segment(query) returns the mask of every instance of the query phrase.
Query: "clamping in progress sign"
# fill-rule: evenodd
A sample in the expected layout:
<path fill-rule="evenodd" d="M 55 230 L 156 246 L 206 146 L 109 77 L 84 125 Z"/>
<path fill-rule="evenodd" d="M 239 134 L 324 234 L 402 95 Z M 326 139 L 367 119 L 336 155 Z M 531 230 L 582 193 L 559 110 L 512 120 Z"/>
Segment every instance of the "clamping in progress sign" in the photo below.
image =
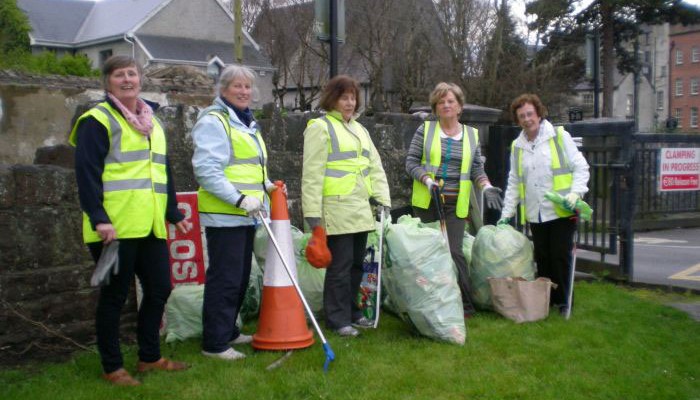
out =
<path fill-rule="evenodd" d="M 700 148 L 662 148 L 660 156 L 659 179 L 659 183 L 658 187 L 660 192 L 669 191 L 687 191 L 700 190 Z"/>

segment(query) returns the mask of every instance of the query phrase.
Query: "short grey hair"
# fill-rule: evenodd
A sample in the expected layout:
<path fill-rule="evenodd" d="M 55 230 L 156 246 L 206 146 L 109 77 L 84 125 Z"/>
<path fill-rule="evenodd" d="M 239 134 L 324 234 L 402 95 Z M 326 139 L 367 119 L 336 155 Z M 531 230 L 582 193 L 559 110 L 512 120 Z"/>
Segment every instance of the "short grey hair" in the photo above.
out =
<path fill-rule="evenodd" d="M 242 78 L 249 81 L 252 87 L 255 87 L 256 75 L 254 71 L 248 67 L 234 64 L 226 67 L 220 74 L 216 89 L 217 95 L 221 96 L 221 91 L 228 87 L 228 86 L 233 80 Z"/>

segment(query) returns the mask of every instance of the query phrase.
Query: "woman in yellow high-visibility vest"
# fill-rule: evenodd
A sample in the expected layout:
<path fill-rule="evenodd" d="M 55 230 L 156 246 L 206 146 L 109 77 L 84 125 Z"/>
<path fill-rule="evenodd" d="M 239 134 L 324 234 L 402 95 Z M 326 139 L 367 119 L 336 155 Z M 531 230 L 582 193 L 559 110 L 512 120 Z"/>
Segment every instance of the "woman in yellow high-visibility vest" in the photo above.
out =
<path fill-rule="evenodd" d="M 551 292 L 550 305 L 557 307 L 562 316 L 567 314 L 567 295 L 569 291 L 574 233 L 576 229 L 576 222 L 571 211 L 577 202 L 588 190 L 589 166 L 568 132 L 561 127 L 555 128 L 546 118 L 546 108 L 536 94 L 523 94 L 514 100 L 510 108 L 513 120 L 523 129 L 511 145 L 510 168 L 503 209 L 498 224 L 508 224 L 515 215 L 519 203 L 520 223 L 529 222 L 534 244 L 534 256 L 537 266 L 538 275 L 552 280 L 558 287 Z M 554 191 L 565 197 L 569 210 L 558 206 L 544 197 L 548 191 Z"/>
<path fill-rule="evenodd" d="M 500 189 L 492 186 L 485 172 L 479 144 L 479 137 L 477 129 L 460 123 L 459 119 L 464 103 L 464 96 L 460 87 L 454 84 L 442 82 L 435 87 L 430 96 L 430 105 L 438 120 L 426 121 L 416 130 L 408 151 L 406 162 L 406 171 L 414 178 L 413 185 L 412 203 L 414 214 L 424 222 L 431 222 L 436 220 L 437 205 L 432 201 L 430 192 L 440 179 L 445 183 L 441 189 L 445 200 L 444 208 L 450 253 L 457 269 L 457 280 L 460 288 L 465 318 L 469 318 L 475 311 L 471 298 L 466 259 L 462 249 L 467 216 L 469 211 L 469 199 L 474 181 L 483 191 L 485 203 L 489 208 L 500 209 L 501 204 Z"/>
<path fill-rule="evenodd" d="M 193 171 L 198 184 L 198 207 L 201 223 L 205 228 L 209 264 L 206 274 L 202 314 L 202 352 L 204 356 L 233 361 L 244 358 L 245 354 L 236 350 L 231 346 L 252 343 L 252 336 L 242 333 L 236 322 L 248 287 L 252 263 L 254 238 L 260 212 L 269 209 L 269 199 L 267 194 L 277 189 L 267 175 L 267 151 L 257 122 L 250 107 L 253 101 L 256 78 L 255 72 L 244 65 L 229 65 L 221 73 L 217 86 L 218 94 L 210 106 L 201 111 L 192 132 L 194 151 L 192 158 Z"/>
<path fill-rule="evenodd" d="M 362 263 L 365 257 L 368 232 L 375 230 L 375 220 L 370 203 L 373 198 L 385 212 L 390 206 L 389 188 L 380 157 L 366 129 L 356 121 L 356 113 L 360 106 L 359 85 L 356 80 L 343 74 L 331 79 L 323 89 L 319 105 L 327 112 L 325 116 L 310 120 L 304 133 L 303 167 L 302 172 L 302 207 L 305 220 L 313 232 L 306 249 L 306 256 L 310 263 L 317 267 L 327 267 L 324 285 L 323 304 L 326 326 L 340 335 L 353 337 L 359 335 L 358 327 L 363 328 L 372 326 L 372 322 L 363 316 L 357 306 L 356 299 L 362 276 Z"/>
<path fill-rule="evenodd" d="M 75 162 L 79 198 L 83 214 L 83 236 L 95 261 L 99 259 L 103 247 L 118 239 L 119 270 L 100 290 L 96 313 L 97 345 L 104 371 L 103 378 L 115 385 L 136 385 L 141 384 L 124 369 L 119 343 L 119 317 L 135 274 L 138 278 L 144 293 L 138 313 L 137 337 L 139 349 L 137 371 L 142 372 L 154 369 L 174 371 L 185 369 L 188 365 L 161 357 L 159 331 L 163 310 L 171 290 L 170 266 L 166 238 L 167 234 L 165 220 L 174 223 L 179 231 L 186 233 L 192 226 L 178 210 L 167 155 L 166 139 L 163 127 L 152 113 L 157 104 L 140 99 L 142 70 L 133 58 L 126 56 L 113 56 L 106 61 L 102 69 L 103 85 L 106 91 L 106 99 L 79 117 L 68 140 L 76 147 Z"/>

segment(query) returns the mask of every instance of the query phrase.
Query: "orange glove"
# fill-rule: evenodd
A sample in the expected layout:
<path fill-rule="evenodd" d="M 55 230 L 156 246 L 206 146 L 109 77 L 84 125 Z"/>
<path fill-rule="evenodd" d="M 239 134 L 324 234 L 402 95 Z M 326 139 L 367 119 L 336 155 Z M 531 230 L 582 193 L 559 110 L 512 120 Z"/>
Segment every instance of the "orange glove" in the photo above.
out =
<path fill-rule="evenodd" d="M 305 254 L 308 261 L 314 268 L 325 268 L 330 264 L 332 257 L 327 245 L 326 230 L 321 226 L 315 226 L 312 231 L 312 235 L 307 244 Z"/>

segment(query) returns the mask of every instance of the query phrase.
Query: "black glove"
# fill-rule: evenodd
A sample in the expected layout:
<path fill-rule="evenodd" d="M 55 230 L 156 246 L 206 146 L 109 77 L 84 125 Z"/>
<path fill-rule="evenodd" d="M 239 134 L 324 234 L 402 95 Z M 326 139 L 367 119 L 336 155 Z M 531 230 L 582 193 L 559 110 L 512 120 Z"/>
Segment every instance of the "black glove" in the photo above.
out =
<path fill-rule="evenodd" d="M 502 190 L 497 187 L 492 186 L 487 188 L 483 191 L 485 204 L 488 208 L 496 210 L 501 210 L 503 205 L 503 201 L 501 197 Z"/>

